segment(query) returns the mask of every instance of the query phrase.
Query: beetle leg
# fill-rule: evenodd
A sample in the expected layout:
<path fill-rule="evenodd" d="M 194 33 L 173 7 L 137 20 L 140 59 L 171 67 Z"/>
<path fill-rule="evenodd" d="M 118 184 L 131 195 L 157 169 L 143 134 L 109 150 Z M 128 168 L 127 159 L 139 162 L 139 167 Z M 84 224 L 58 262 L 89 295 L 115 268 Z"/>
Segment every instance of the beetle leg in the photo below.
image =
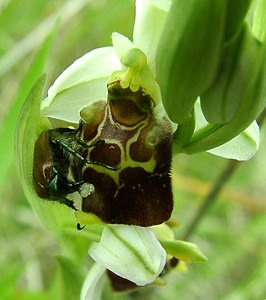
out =
<path fill-rule="evenodd" d="M 67 151 L 74 156 L 79 159 L 83 162 L 89 164 L 99 165 L 104 167 L 110 170 L 111 170 L 115 171 L 119 169 L 118 168 L 113 166 L 108 165 L 102 162 L 94 161 L 89 160 L 85 158 L 76 151 L 60 140 L 56 139 L 55 142 L 61 145 Z M 95 146 L 99 144 L 100 141 L 100 144 L 103 144 L 102 140 L 100 140 L 94 144 Z"/>
<path fill-rule="evenodd" d="M 74 156 L 79 159 L 83 162 L 86 162 L 86 159 L 76 151 L 73 149 L 68 145 L 63 142 L 63 141 L 56 139 L 55 142 L 56 143 L 63 147 L 65 150 Z"/>
<path fill-rule="evenodd" d="M 99 165 L 104 167 L 110 170 L 117 171 L 119 168 L 105 164 L 106 163 L 101 162 L 88 160 L 86 158 L 86 163 L 89 164 Z"/>
<path fill-rule="evenodd" d="M 76 211 L 77 211 L 76 207 L 74 205 L 73 201 L 70 200 L 64 197 L 65 198 L 62 198 L 58 201 L 61 203 L 66 205 L 70 208 L 71 208 Z"/>
<path fill-rule="evenodd" d="M 80 186 L 84 184 L 84 180 L 76 182 L 67 182 L 67 185 L 71 187 L 72 189 L 73 187 L 75 191 L 76 190 L 80 189 Z"/>

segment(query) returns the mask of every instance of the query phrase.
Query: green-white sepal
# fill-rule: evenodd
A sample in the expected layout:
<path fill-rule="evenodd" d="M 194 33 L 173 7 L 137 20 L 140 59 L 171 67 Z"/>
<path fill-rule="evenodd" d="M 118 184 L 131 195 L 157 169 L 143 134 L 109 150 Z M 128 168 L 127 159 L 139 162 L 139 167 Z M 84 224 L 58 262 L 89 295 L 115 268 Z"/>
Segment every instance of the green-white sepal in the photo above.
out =
<path fill-rule="evenodd" d="M 197 144 L 198 145 L 202 146 L 202 139 L 204 142 L 204 137 L 207 132 L 208 134 L 208 129 L 211 131 L 212 128 L 214 130 L 211 134 L 215 135 L 215 129 L 219 131 L 221 127 L 218 126 L 216 127 L 208 124 L 201 110 L 199 101 L 197 101 L 195 107 L 195 112 L 196 126 L 193 138 L 198 137 L 198 144 L 195 140 L 194 148 L 194 152 L 191 151 L 190 153 L 195 153 L 197 152 L 209 150 L 208 152 L 212 154 L 226 158 L 234 159 L 242 161 L 247 160 L 254 156 L 259 147 L 260 141 L 260 137 L 259 128 L 256 122 L 254 120 L 251 125 L 238 135 L 236 137 L 225 143 L 220 142 L 219 144 L 217 140 L 217 146 L 209 148 L 210 144 L 205 144 L 206 149 L 202 149 L 197 148 Z M 174 139 L 174 149 L 178 152 L 188 152 L 187 147 L 189 146 L 190 140 L 187 144 L 183 144 L 180 148 L 180 143 Z"/>
<path fill-rule="evenodd" d="M 106 269 L 102 266 L 96 263 L 90 268 L 90 269 L 83 283 L 80 296 L 80 300 L 101 300 L 101 296 L 102 290 L 104 286 L 105 281 L 104 278 L 105 271 Z"/>
<path fill-rule="evenodd" d="M 41 104 L 41 111 L 44 116 L 62 120 L 72 123 L 78 123 L 80 118 L 79 114 L 80 110 L 94 100 L 106 99 L 107 90 L 106 87 L 109 76 L 113 71 L 121 68 L 120 62 L 113 47 L 104 47 L 102 48 L 94 49 L 78 59 L 63 72 L 56 80 L 52 86 L 48 89 L 48 97 L 43 100 Z"/>
<path fill-rule="evenodd" d="M 248 160 L 255 155 L 259 147 L 260 143 L 260 132 L 259 127 L 256 121 L 253 121 L 251 125 L 245 130 L 240 134 L 228 142 L 220 146 L 207 151 L 208 152 L 214 155 L 222 157 L 229 159 L 235 159 L 241 161 Z"/>

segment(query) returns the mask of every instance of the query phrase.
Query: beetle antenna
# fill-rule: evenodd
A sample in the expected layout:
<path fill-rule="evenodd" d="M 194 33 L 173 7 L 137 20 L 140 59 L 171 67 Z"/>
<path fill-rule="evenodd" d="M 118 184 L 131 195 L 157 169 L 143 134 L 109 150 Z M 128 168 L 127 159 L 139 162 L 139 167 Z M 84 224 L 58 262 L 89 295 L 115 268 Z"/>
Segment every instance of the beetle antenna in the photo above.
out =
<path fill-rule="evenodd" d="M 65 198 L 63 198 L 58 201 L 62 203 L 63 204 L 64 204 L 70 208 L 76 211 L 77 211 L 76 207 L 74 205 L 73 201 L 70 200 L 64 197 Z"/>
<path fill-rule="evenodd" d="M 99 140 L 92 144 L 88 145 L 83 141 L 81 140 L 77 140 L 77 143 L 84 147 L 85 148 L 89 148 L 94 147 L 105 144 L 105 140 Z"/>
<path fill-rule="evenodd" d="M 88 164 L 92 164 L 102 166 L 108 169 L 113 171 L 117 171 L 119 168 L 105 164 L 106 163 L 101 162 L 88 160 L 86 158 L 86 163 Z"/>

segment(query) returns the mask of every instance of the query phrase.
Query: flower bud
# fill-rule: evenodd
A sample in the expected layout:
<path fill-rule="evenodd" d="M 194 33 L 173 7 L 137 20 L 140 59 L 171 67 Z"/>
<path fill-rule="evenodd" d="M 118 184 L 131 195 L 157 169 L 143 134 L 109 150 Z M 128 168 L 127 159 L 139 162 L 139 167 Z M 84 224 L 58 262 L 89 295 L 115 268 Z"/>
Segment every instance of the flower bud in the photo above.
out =
<path fill-rule="evenodd" d="M 175 0 L 172 4 L 161 38 L 157 56 L 157 74 L 162 93 L 162 97 L 165 108 L 171 120 L 177 123 L 182 123 L 190 116 L 195 102 L 197 98 L 211 83 L 216 73 L 219 61 L 223 38 L 226 14 L 227 1 L 223 0 L 189 0 L 185 1 Z"/>

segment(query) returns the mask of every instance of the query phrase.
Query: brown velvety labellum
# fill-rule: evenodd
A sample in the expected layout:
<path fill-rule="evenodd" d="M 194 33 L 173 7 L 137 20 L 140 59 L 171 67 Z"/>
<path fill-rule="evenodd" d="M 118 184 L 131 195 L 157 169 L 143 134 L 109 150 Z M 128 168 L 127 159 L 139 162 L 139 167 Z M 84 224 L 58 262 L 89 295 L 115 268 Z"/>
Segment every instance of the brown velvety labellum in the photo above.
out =
<path fill-rule="evenodd" d="M 94 161 L 96 160 L 104 164 L 116 167 L 117 171 L 111 171 L 101 167 L 97 168 L 92 165 L 85 167 L 83 171 L 83 179 L 94 186 L 94 192 L 83 199 L 82 211 L 94 213 L 106 223 L 129 224 L 143 226 L 150 226 L 162 223 L 170 218 L 173 207 L 173 202 L 170 172 L 172 155 L 172 130 L 169 121 L 165 118 L 157 118 L 152 111 L 152 103 L 150 97 L 139 91 L 135 94 L 127 89 L 121 89 L 116 82 L 112 91 L 113 84 L 108 87 L 108 101 L 105 107 L 105 116 L 102 121 L 98 123 L 97 133 L 91 141 L 87 133 L 91 122 L 84 122 L 81 131 L 81 139 L 89 143 L 99 140 L 104 140 L 105 144 L 88 151 L 88 159 Z M 95 127 L 95 120 L 93 126 Z"/>
<path fill-rule="evenodd" d="M 138 288 L 142 288 L 141 287 L 130 281 L 117 275 L 109 270 L 106 270 L 106 272 L 110 281 L 111 286 L 114 291 L 119 292 L 127 291 Z M 161 277 L 165 275 L 174 268 L 178 266 L 179 261 L 180 260 L 175 257 L 173 257 L 167 261 L 165 266 L 162 272 L 159 276 Z"/>
<path fill-rule="evenodd" d="M 106 272 L 108 276 L 113 290 L 119 292 L 130 290 L 134 289 L 140 287 L 138 286 L 134 283 L 126 279 L 119 276 L 108 270 Z"/>

